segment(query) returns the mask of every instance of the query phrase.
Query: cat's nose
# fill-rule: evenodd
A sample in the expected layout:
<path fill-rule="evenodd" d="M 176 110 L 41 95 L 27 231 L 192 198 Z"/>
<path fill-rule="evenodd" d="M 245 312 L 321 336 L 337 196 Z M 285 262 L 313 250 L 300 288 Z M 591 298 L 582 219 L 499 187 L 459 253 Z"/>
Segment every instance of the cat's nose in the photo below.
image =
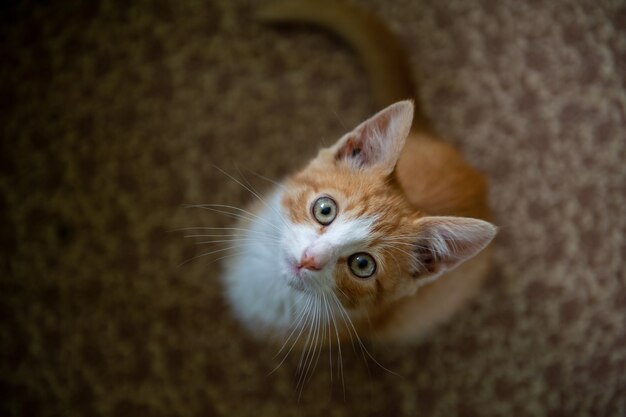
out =
<path fill-rule="evenodd" d="M 303 269 L 301 268 L 312 270 L 320 270 L 321 266 L 316 258 L 312 256 L 305 254 L 301 259 L 299 263 L 298 268 Z"/>
<path fill-rule="evenodd" d="M 310 270 L 322 270 L 330 261 L 333 253 L 332 248 L 329 244 L 323 242 L 319 242 L 308 247 L 303 253 L 299 263 L 298 268 L 302 269 L 302 268 Z"/>
<path fill-rule="evenodd" d="M 312 246 L 306 249 L 303 254 L 299 263 L 298 267 L 310 270 L 315 270 L 315 271 L 323 269 L 328 262 L 329 261 L 328 250 L 324 245 L 319 245 L 315 246 Z"/>

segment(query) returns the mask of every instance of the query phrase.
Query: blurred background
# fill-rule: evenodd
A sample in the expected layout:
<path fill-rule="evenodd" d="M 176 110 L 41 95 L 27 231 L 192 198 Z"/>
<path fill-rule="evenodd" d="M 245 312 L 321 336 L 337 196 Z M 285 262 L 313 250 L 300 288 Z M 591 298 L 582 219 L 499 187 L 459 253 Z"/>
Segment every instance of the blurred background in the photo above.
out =
<path fill-rule="evenodd" d="M 406 44 L 425 108 L 439 132 L 490 178 L 492 204 L 499 229 L 494 269 L 483 292 L 454 319 L 417 347 L 376 346 L 369 349 L 378 361 L 401 376 L 388 373 L 347 346 L 344 351 L 345 397 L 335 370 L 332 377 L 324 355 L 300 398 L 294 386 L 299 356 L 293 353 L 275 373 L 277 347 L 249 337 L 232 317 L 221 295 L 220 265 L 202 259 L 176 267 L 202 250 L 172 229 L 195 226 L 227 227 L 233 220 L 204 211 L 183 208 L 183 204 L 220 203 L 244 206 L 252 197 L 214 167 L 245 176 L 261 190 L 269 186 L 250 171 L 276 180 L 305 163 L 321 144 L 328 144 L 376 110 L 358 57 L 334 38 L 307 28 L 267 28 L 253 21 L 254 0 L 154 1 L 11 1 L 0 5 L 0 319 L 0 414 L 4 416 L 275 416 L 279 415 L 562 416 L 622 416 L 626 414 L 626 281 L 624 269 L 626 208 L 626 8 L 621 1 L 353 0 L 382 17 Z"/>

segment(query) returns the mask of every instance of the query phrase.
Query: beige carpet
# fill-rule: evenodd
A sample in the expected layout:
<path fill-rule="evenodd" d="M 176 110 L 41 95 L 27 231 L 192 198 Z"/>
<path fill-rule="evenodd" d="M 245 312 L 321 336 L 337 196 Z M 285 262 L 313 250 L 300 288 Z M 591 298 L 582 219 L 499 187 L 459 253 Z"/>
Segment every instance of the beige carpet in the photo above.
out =
<path fill-rule="evenodd" d="M 298 355 L 291 355 L 275 374 L 267 375 L 278 363 L 277 348 L 249 338 L 231 316 L 221 296 L 218 265 L 199 260 L 179 269 L 175 266 L 202 250 L 171 229 L 193 226 L 226 226 L 231 219 L 181 207 L 187 203 L 245 204 L 251 196 L 213 167 L 238 175 L 238 168 L 260 189 L 268 184 L 248 171 L 279 179 L 376 109 L 356 56 L 332 38 L 311 29 L 268 29 L 252 21 L 253 0 L 126 2 L 14 1 L 0 5 L 0 268 L 0 414 L 4 416 L 384 416 L 626 416 L 626 209 L 626 10 L 622 1 L 423 1 L 358 1 L 380 15 L 408 45 L 424 104 L 438 130 L 490 178 L 492 203 L 500 229 L 495 267 L 488 285 L 475 301 L 422 345 L 411 348 L 372 348 L 373 356 L 399 378 L 364 360 L 347 345 L 344 351 L 345 399 L 336 372 L 330 380 L 328 358 L 323 356 L 300 400 L 294 386 Z"/>

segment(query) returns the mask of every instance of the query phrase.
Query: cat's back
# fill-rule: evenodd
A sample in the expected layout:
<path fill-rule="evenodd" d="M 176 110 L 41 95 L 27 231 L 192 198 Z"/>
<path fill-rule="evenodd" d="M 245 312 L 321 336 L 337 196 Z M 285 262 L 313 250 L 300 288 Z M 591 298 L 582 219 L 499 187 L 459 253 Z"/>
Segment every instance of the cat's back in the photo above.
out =
<path fill-rule="evenodd" d="M 479 172 L 468 164 L 456 149 L 440 140 L 431 136 L 420 133 L 411 133 L 407 141 L 396 168 L 396 176 L 409 202 L 426 214 L 433 215 L 461 216 L 485 219 L 489 218 L 486 178 Z"/>
<path fill-rule="evenodd" d="M 396 176 L 409 202 L 428 215 L 461 216 L 485 219 L 490 217 L 487 201 L 487 182 L 485 177 L 467 163 L 456 149 L 436 138 L 425 134 L 411 133 L 403 150 L 396 169 Z M 474 295 L 478 292 L 486 276 L 490 262 L 491 251 L 489 247 L 476 256 L 432 283 L 422 287 L 412 296 L 406 297 L 389 306 L 385 306 L 372 316 L 368 325 L 373 339 L 384 341 L 407 341 L 418 340 L 438 325 L 448 319 Z"/>

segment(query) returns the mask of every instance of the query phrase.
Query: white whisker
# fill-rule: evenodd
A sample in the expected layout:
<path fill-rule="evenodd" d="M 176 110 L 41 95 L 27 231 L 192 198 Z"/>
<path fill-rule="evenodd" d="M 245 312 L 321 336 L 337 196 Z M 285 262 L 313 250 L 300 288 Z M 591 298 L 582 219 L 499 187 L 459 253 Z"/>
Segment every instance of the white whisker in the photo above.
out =
<path fill-rule="evenodd" d="M 194 205 L 187 205 L 183 207 L 188 208 L 198 208 L 209 211 L 225 215 L 225 216 L 240 219 L 251 221 L 258 220 L 269 226 L 273 228 L 280 233 L 282 232 L 280 228 L 273 223 L 268 220 L 257 215 L 247 210 L 233 206 L 221 204 L 198 204 Z M 229 209 L 237 211 L 246 215 L 231 212 L 224 210 L 220 210 L 220 208 L 225 209 Z"/>
<path fill-rule="evenodd" d="M 234 177 L 215 165 L 213 165 L 214 167 L 225 175 L 248 191 L 252 194 L 267 208 L 273 211 L 276 215 L 278 219 L 285 223 L 281 215 L 272 207 L 255 191 L 254 191 L 242 183 Z"/>
<path fill-rule="evenodd" d="M 265 245 L 272 246 L 280 246 L 279 242 L 260 239 L 250 238 L 242 238 L 238 239 L 237 238 L 233 239 L 227 239 L 211 240 L 194 242 L 198 245 L 203 244 L 225 243 L 232 242 L 256 242 L 261 243 Z"/>
<path fill-rule="evenodd" d="M 343 394 L 345 400 L 345 384 L 343 370 L 343 363 L 341 347 L 341 342 L 338 330 L 337 322 L 336 322 L 332 307 L 328 303 L 328 301 L 324 293 L 324 301 L 328 309 L 331 313 L 331 317 L 335 332 L 337 342 L 338 350 L 338 374 L 340 378 L 342 385 Z M 331 371 L 332 367 L 331 365 Z M 332 370 L 331 374 L 332 375 Z"/>
<path fill-rule="evenodd" d="M 311 326 L 309 332 L 309 336 L 310 336 L 307 340 L 307 353 L 303 363 L 299 368 L 300 370 L 298 380 L 296 387 L 299 388 L 299 397 L 301 396 L 304 385 L 305 380 L 307 375 L 310 364 L 315 353 L 314 346 L 315 348 L 314 341 L 316 337 L 316 325 L 318 321 L 319 304 L 316 301 L 314 313 L 312 317 Z M 309 348 L 309 339 L 313 347 Z"/>
<path fill-rule="evenodd" d="M 311 357 L 311 362 L 309 366 L 311 372 L 307 371 L 308 377 L 307 379 L 306 375 L 303 381 L 302 388 L 310 381 L 317 366 L 321 354 L 323 343 L 321 343 L 320 336 L 322 333 L 323 327 L 322 329 L 323 319 L 320 299 L 321 298 L 317 297 L 318 305 L 319 306 L 318 311 L 316 327 L 316 331 L 314 341 L 314 347 L 313 354 Z M 315 357 L 315 363 L 313 363 L 313 357 Z"/>
<path fill-rule="evenodd" d="M 247 228 L 225 227 L 185 227 L 187 228 L 183 228 L 171 230 L 171 232 L 189 231 L 192 230 L 232 230 L 244 232 L 253 232 L 253 230 L 247 229 Z M 255 231 L 254 232 L 262 233 L 264 232 L 257 231 Z M 270 235 L 273 236 L 275 235 Z"/>
<path fill-rule="evenodd" d="M 349 327 L 347 322 L 342 313 L 343 308 L 340 304 L 340 302 L 337 298 L 335 294 L 331 293 L 330 293 L 333 298 L 331 298 L 340 308 L 340 317 L 343 321 L 348 332 L 353 349 L 353 350 L 356 354 L 356 346 Z M 348 298 L 346 294 L 338 287 L 335 288 L 340 291 L 346 298 Z"/>
<path fill-rule="evenodd" d="M 337 373 L 341 382 L 341 387 L 343 394 L 344 400 L 346 397 L 346 385 L 344 380 L 343 371 L 343 360 L 341 352 L 341 339 L 339 336 L 339 330 L 337 326 L 337 322 L 335 319 L 335 315 L 332 307 L 328 304 L 328 300 L 324 292 L 324 303 L 330 315 L 335 332 L 335 336 L 337 339 Z M 331 382 L 332 380 L 332 355 L 330 368 Z M 330 333 L 330 324 L 328 327 Z M 331 346 L 329 346 L 330 351 Z"/>
<path fill-rule="evenodd" d="M 287 223 L 286 223 L 281 215 L 272 207 L 267 204 L 266 203 L 254 187 L 248 180 L 244 174 L 241 171 L 237 165 L 237 168 L 239 173 L 246 183 L 250 188 L 248 190 L 254 194 L 265 206 L 271 209 L 276 214 L 278 219 L 282 222 L 285 227 L 288 227 Z"/>
<path fill-rule="evenodd" d="M 322 292 L 323 301 L 324 309 L 326 316 L 325 324 L 328 323 L 328 337 L 329 357 L 330 375 L 331 383 L 331 387 L 333 380 L 333 372 L 332 349 L 331 326 L 330 321 L 331 313 L 329 310 L 328 305 L 326 300 L 326 296 L 324 292 Z"/>
<path fill-rule="evenodd" d="M 178 269 L 179 268 L 192 261 L 200 258 L 214 254 L 242 247 L 242 245 L 234 245 L 236 246 L 231 246 L 224 248 L 197 255 L 189 259 L 178 265 Z"/>
<path fill-rule="evenodd" d="M 238 252 L 225 255 L 212 260 L 202 265 L 206 266 L 210 265 L 223 259 L 225 259 L 236 256 L 242 255 L 244 252 L 242 251 L 240 252 Z"/>
<path fill-rule="evenodd" d="M 256 176 L 273 184 L 282 189 L 286 188 L 285 187 L 284 185 L 268 177 L 262 175 L 248 168 L 245 168 L 246 170 Z"/>
<path fill-rule="evenodd" d="M 330 293 L 334 299 L 341 313 L 345 316 L 349 323 L 351 328 L 354 332 L 356 338 L 360 346 L 364 353 L 368 355 L 368 357 L 382 369 L 396 376 L 401 377 L 400 375 L 392 371 L 385 367 L 381 364 L 372 356 L 363 343 L 360 338 L 347 312 L 338 299 L 334 293 Z"/>
<path fill-rule="evenodd" d="M 216 237 L 230 237 L 241 238 L 246 237 L 265 238 L 269 240 L 274 240 L 278 241 L 279 239 L 275 237 L 269 235 L 261 234 L 249 234 L 251 235 L 240 233 L 235 233 L 231 234 L 202 234 L 184 235 L 184 238 L 193 238 Z"/>
<path fill-rule="evenodd" d="M 314 320 L 314 314 L 312 314 L 310 322 L 311 322 L 311 326 L 307 326 L 308 328 L 308 333 L 307 338 L 305 342 L 303 351 L 302 351 L 297 369 L 298 374 L 298 378 L 296 388 L 298 388 L 300 381 L 303 368 L 304 365 L 308 359 L 309 353 L 310 352 L 309 345 L 312 336 L 312 325 Z M 313 306 L 317 309 L 317 304 L 313 302 Z"/>
<path fill-rule="evenodd" d="M 283 344 L 280 349 L 274 357 L 275 358 L 280 355 L 291 338 L 296 330 L 300 329 L 299 333 L 291 347 L 286 353 L 281 361 L 269 374 L 274 373 L 284 362 L 291 352 L 300 336 L 305 326 L 300 326 L 300 323 L 305 319 L 309 309 L 312 303 L 312 298 L 309 297 L 303 309 L 301 310 L 297 319 L 293 326 L 293 329 Z"/>

